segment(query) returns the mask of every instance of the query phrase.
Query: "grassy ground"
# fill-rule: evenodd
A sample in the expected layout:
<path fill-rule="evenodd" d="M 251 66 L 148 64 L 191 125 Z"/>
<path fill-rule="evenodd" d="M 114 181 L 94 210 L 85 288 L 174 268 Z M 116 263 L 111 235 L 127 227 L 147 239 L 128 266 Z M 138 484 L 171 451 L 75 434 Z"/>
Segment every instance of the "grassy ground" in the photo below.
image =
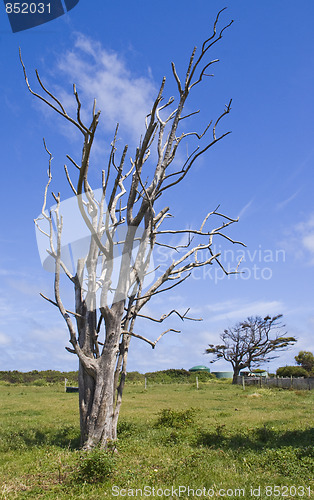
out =
<path fill-rule="evenodd" d="M 126 388 L 119 426 L 118 452 L 103 453 L 97 450 L 88 456 L 79 450 L 78 394 L 64 393 L 61 386 L 40 387 L 0 385 L 0 499 L 23 498 L 67 499 L 140 498 L 190 498 L 313 498 L 314 483 L 313 478 L 314 447 L 313 410 L 314 392 L 270 389 L 243 388 L 221 381 L 212 381 L 200 385 L 199 391 L 192 385 L 157 385 L 148 387 L 146 392 L 142 386 L 130 386 Z"/>

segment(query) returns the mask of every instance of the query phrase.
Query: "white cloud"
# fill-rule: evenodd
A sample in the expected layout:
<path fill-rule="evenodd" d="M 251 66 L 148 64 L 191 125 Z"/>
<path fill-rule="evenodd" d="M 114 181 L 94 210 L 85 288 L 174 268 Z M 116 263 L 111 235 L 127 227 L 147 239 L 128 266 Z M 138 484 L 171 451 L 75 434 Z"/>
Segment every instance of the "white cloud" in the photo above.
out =
<path fill-rule="evenodd" d="M 88 113 L 83 114 L 83 118 L 90 120 L 90 113 L 95 97 L 97 101 L 97 109 L 101 109 L 101 127 L 112 136 L 117 123 L 121 123 L 120 133 L 138 143 L 141 135 L 145 129 L 145 116 L 149 111 L 156 94 L 156 89 L 147 69 L 147 76 L 136 76 L 128 68 L 126 63 L 116 52 L 105 49 L 100 43 L 82 34 L 78 33 L 73 49 L 66 52 L 59 59 L 58 68 L 66 77 L 71 84 L 76 83 L 83 109 L 88 109 Z M 71 106 L 74 110 L 75 100 L 73 95 L 65 94 L 64 90 L 58 90 L 62 93 L 61 100 L 66 107 Z"/>
<path fill-rule="evenodd" d="M 296 228 L 299 233 L 300 239 L 303 246 L 303 249 L 311 254 L 309 263 L 314 266 L 314 214 L 312 214 L 307 221 L 300 223 Z"/>
<path fill-rule="evenodd" d="M 206 309 L 212 312 L 219 312 L 219 314 L 215 314 L 210 317 L 210 321 L 239 321 L 244 319 L 249 316 L 265 316 L 270 313 L 274 315 L 282 313 L 284 309 L 283 303 L 279 301 L 263 301 L 263 300 L 246 303 L 242 300 L 235 300 L 226 302 L 208 305 Z"/>
<path fill-rule="evenodd" d="M 311 252 L 314 253 L 314 232 L 311 234 L 307 235 L 303 237 L 302 242 L 305 248 Z"/>
<path fill-rule="evenodd" d="M 1 332 L 0 333 L 0 345 L 7 345 L 11 343 L 11 340 L 9 336 Z"/>
<path fill-rule="evenodd" d="M 49 344 L 51 343 L 55 345 L 65 343 L 68 341 L 69 337 L 67 329 L 66 324 L 59 320 L 54 322 L 55 324 L 54 326 L 50 326 L 33 321 L 30 329 L 28 335 L 29 339 L 35 340 L 35 341 L 39 340 L 43 343 Z"/>
<path fill-rule="evenodd" d="M 311 214 L 307 220 L 301 222 L 296 225 L 296 229 L 300 231 L 300 232 L 304 232 L 310 229 L 314 230 L 314 214 Z"/>
<path fill-rule="evenodd" d="M 294 257 L 308 265 L 314 265 L 314 214 L 311 214 L 306 220 L 302 221 L 290 228 L 286 235 L 286 239 L 282 243 L 289 252 L 293 253 Z"/>

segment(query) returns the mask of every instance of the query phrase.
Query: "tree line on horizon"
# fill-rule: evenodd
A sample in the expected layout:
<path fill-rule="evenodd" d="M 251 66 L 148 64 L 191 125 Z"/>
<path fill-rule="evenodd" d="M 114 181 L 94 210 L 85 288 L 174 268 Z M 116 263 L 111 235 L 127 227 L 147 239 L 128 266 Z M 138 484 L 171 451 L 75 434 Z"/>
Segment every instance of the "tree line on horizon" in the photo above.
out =
<path fill-rule="evenodd" d="M 14 384 L 42 386 L 56 384 L 64 384 L 65 379 L 67 379 L 67 385 L 72 385 L 76 386 L 78 383 L 78 371 L 71 371 L 45 370 L 41 371 L 35 370 L 24 372 L 16 370 L 9 370 L 5 371 L 0 371 L 0 382 Z M 183 368 L 177 369 L 158 370 L 160 371 L 141 373 L 137 371 L 128 372 L 127 377 L 128 383 L 134 384 L 139 383 L 145 384 L 145 378 L 151 383 L 156 384 L 161 383 L 194 383 L 198 377 L 199 382 L 206 382 L 216 378 L 214 374 L 209 372 L 204 371 L 192 372 Z M 309 351 L 300 351 L 295 358 L 297 366 L 287 366 L 279 367 L 275 373 L 270 373 L 269 376 L 292 377 L 314 377 L 314 355 Z M 261 370 L 257 369 L 252 372 L 260 372 Z"/>
<path fill-rule="evenodd" d="M 15 370 L 11 371 L 0 371 L 0 381 L 15 384 L 43 385 L 58 384 L 63 384 L 65 379 L 67 379 L 67 385 L 72 385 L 76 386 L 78 383 L 78 371 L 63 372 L 55 370 L 48 370 L 42 371 L 34 370 L 27 372 L 22 372 Z M 127 378 L 129 383 L 144 383 L 146 378 L 151 383 L 194 383 L 197 377 L 200 382 L 205 382 L 216 377 L 214 375 L 208 372 L 191 372 L 182 368 L 180 369 L 170 369 L 151 372 L 141 373 L 137 371 L 127 373 Z"/>

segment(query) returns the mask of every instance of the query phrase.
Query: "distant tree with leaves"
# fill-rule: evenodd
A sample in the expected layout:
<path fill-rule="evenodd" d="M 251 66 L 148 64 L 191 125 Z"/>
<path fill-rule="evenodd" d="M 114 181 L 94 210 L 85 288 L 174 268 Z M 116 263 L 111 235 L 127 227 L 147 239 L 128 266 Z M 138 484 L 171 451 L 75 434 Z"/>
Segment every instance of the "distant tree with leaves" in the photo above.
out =
<path fill-rule="evenodd" d="M 233 327 L 226 329 L 220 336 L 222 343 L 217 345 L 210 344 L 205 353 L 214 355 L 216 357 L 210 362 L 213 363 L 222 359 L 232 364 L 233 370 L 233 384 L 237 384 L 237 378 L 241 370 L 258 366 L 262 363 L 271 361 L 279 356 L 272 355 L 272 353 L 288 349 L 297 340 L 293 337 L 287 337 L 284 330 L 285 326 L 281 322 L 282 314 L 273 317 L 267 316 L 264 318 L 258 316 L 254 317 L 248 317 L 245 321 L 238 323 Z"/>
<path fill-rule="evenodd" d="M 279 367 L 276 371 L 276 375 L 280 377 L 308 377 L 308 373 L 303 367 L 299 366 L 285 366 L 283 367 Z"/>
<path fill-rule="evenodd" d="M 295 359 L 296 363 L 306 370 L 308 373 L 314 376 L 314 356 L 312 352 L 308 351 L 300 351 L 296 357 L 295 355 Z"/>

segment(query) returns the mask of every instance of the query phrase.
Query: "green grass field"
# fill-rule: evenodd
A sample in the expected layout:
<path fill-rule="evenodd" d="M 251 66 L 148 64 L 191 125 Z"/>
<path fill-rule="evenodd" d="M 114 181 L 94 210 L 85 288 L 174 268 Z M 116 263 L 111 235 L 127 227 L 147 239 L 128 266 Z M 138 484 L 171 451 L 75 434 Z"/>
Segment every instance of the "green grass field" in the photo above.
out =
<path fill-rule="evenodd" d="M 182 384 L 148 386 L 147 391 L 140 385 L 126 386 L 119 426 L 118 452 L 111 450 L 105 453 L 98 450 L 89 455 L 79 451 L 78 394 L 65 393 L 62 386 L 41 387 L 1 384 L 0 389 L 0 493 L 2 499 L 25 498 L 65 499 L 142 498 L 263 498 L 312 498 L 314 487 L 313 477 L 314 449 L 313 408 L 314 392 L 270 389 L 243 388 L 224 381 L 212 381 L 201 384 L 198 391 L 194 385 Z"/>

